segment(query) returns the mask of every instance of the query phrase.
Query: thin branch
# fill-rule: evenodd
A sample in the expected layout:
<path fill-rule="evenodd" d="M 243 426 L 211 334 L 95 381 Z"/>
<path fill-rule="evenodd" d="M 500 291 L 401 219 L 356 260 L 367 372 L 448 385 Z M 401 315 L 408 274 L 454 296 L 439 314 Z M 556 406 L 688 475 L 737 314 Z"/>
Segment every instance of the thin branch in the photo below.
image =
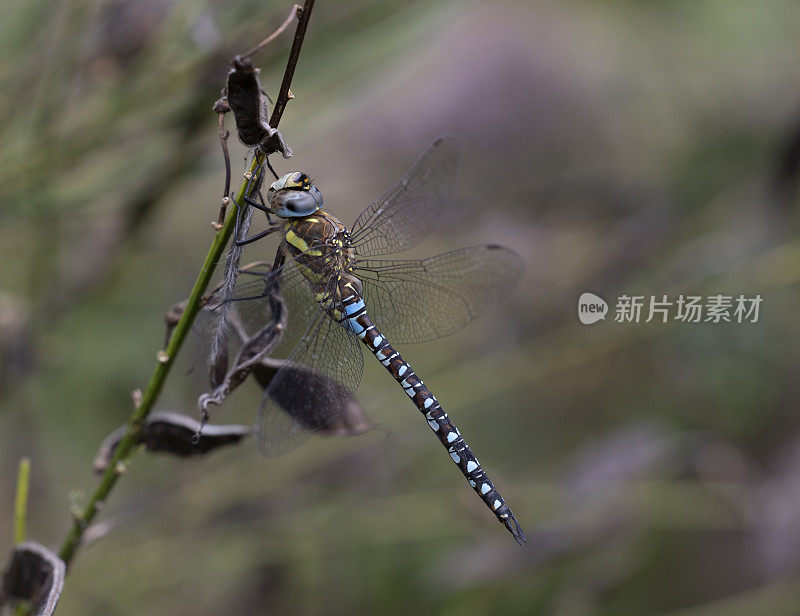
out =
<path fill-rule="evenodd" d="M 227 207 L 230 203 L 231 164 L 227 142 L 230 135 L 229 131 L 225 129 L 224 124 L 225 111 L 218 111 L 218 131 L 225 164 L 225 181 L 220 210 L 217 222 L 212 224 L 216 229 L 220 229 L 224 221 Z"/>
<path fill-rule="evenodd" d="M 294 4 L 289 14 L 283 23 L 271 34 L 242 56 L 247 57 L 252 56 L 270 43 L 284 32 L 299 13 L 301 13 L 303 9 L 299 5 Z"/>
<path fill-rule="evenodd" d="M 29 487 L 30 469 L 30 461 L 26 456 L 20 459 L 16 490 L 14 512 L 14 523 L 13 534 L 14 542 L 18 544 L 22 543 L 26 541 L 27 529 L 27 514 Z"/>
<path fill-rule="evenodd" d="M 252 183 L 246 178 L 242 183 L 221 229 L 217 232 L 193 287 L 182 315 L 174 329 L 166 348 L 157 354 L 158 363 L 145 388 L 140 402 L 134 410 L 129 420 L 126 431 L 97 487 L 81 513 L 74 517 L 72 524 L 60 548 L 59 557 L 69 565 L 81 543 L 86 530 L 104 504 L 119 478 L 126 469 L 126 461 L 132 454 L 138 442 L 143 423 L 152 410 L 165 382 L 177 354 L 186 338 L 201 307 L 203 295 L 218 263 L 233 232 L 239 208 Z M 276 128 L 282 114 L 306 29 L 314 1 L 306 1 L 298 26 L 278 101 L 283 103 L 280 113 L 273 113 L 270 124 Z M 258 171 L 264 162 L 265 155 L 257 151 L 246 175 L 250 177 Z"/>
<path fill-rule="evenodd" d="M 284 111 L 286 105 L 290 97 L 290 88 L 292 80 L 304 39 L 311 12 L 314 4 L 314 0 L 306 0 L 302 9 L 296 31 L 292 47 L 277 100 L 270 118 L 269 125 L 273 128 L 277 128 Z"/>

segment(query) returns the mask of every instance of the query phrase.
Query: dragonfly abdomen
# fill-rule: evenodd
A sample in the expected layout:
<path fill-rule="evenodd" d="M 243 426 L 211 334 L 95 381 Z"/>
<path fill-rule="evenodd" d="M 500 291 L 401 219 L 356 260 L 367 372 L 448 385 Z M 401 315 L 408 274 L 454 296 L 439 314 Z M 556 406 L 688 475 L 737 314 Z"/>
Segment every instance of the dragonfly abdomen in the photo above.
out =
<path fill-rule="evenodd" d="M 343 300 L 344 319 L 341 324 L 355 333 L 400 384 L 405 392 L 424 415 L 431 429 L 447 450 L 451 458 L 475 491 L 498 519 L 511 533 L 521 546 L 526 542 L 526 538 L 513 513 L 491 481 L 455 425 L 435 397 L 410 366 L 374 325 L 368 315 L 362 295 L 351 295 Z"/>

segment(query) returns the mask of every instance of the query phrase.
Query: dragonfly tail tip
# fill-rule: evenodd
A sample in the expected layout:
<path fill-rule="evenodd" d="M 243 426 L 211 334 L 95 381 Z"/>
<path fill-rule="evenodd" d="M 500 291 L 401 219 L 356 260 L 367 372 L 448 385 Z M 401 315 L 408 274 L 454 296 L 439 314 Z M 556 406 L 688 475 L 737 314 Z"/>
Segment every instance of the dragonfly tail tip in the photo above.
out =
<path fill-rule="evenodd" d="M 523 530 L 512 513 L 504 522 L 506 527 L 520 546 L 524 546 L 527 542 L 527 538 Z"/>

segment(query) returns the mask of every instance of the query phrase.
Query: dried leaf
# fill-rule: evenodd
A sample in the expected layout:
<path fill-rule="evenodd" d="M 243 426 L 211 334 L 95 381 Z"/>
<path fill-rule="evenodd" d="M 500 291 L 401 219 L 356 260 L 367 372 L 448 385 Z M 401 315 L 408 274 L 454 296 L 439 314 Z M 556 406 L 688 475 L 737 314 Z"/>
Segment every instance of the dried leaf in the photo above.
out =
<path fill-rule="evenodd" d="M 0 609 L 7 603 L 23 600 L 29 602 L 33 607 L 33 615 L 38 616 L 48 616 L 53 614 L 63 588 L 66 567 L 63 561 L 52 552 L 39 544 L 32 542 L 26 542 L 15 546 L 0 582 Z"/>
<path fill-rule="evenodd" d="M 153 412 L 147 419 L 140 433 L 139 442 L 145 445 L 149 451 L 163 452 L 182 457 L 205 454 L 224 445 L 235 444 L 250 434 L 250 427 L 235 425 L 206 426 L 198 437 L 201 426 L 199 421 L 187 416 L 170 412 Z M 96 472 L 104 472 L 112 460 L 114 452 L 125 433 L 127 427 L 121 427 L 108 436 L 101 444 L 93 463 Z"/>

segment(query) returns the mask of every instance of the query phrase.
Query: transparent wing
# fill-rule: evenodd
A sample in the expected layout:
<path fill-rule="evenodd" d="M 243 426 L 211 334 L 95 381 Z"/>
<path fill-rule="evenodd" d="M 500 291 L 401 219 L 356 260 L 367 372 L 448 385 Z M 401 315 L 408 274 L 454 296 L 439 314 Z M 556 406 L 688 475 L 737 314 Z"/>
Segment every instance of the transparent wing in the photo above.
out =
<path fill-rule="evenodd" d="M 382 255 L 402 251 L 417 244 L 432 231 L 439 219 L 444 204 L 449 200 L 458 167 L 459 151 L 458 143 L 452 138 L 445 137 L 438 140 L 420 157 L 404 178 L 360 214 L 351 229 L 351 241 L 358 254 L 364 256 Z"/>
<path fill-rule="evenodd" d="M 332 318 L 321 307 L 317 307 L 310 326 L 271 381 L 262 400 L 255 428 L 256 441 L 262 454 L 270 456 L 280 455 L 298 447 L 314 432 L 328 427 L 349 405 L 363 373 L 363 355 L 356 337 Z M 309 290 L 309 299 L 313 301 Z"/>
<path fill-rule="evenodd" d="M 216 391 L 240 365 L 240 360 L 250 361 L 239 355 L 243 351 L 251 355 L 258 347 L 259 341 L 269 340 L 269 355 L 276 358 L 284 357 L 307 328 L 316 308 L 315 303 L 308 303 L 303 287 L 307 284 L 294 263 L 289 263 L 274 272 L 270 271 L 269 264 L 260 262 L 240 271 L 236 285 L 227 301 L 222 298 L 219 289 L 212 294 L 198 316 L 193 327 L 194 338 L 194 359 L 192 370 L 204 364 L 208 367 L 209 386 Z M 270 291 L 276 285 L 281 294 L 282 302 L 276 302 Z M 215 396 L 223 395 L 220 389 Z M 277 315 L 272 310 L 280 310 Z"/>
<path fill-rule="evenodd" d="M 510 292 L 517 282 L 523 269 L 520 257 L 511 250 L 497 245 L 489 244 L 465 248 L 422 260 L 359 260 L 355 272 L 363 283 L 367 311 L 377 328 L 393 343 L 413 343 L 431 340 L 452 334 L 461 329 L 477 317 L 489 311 Z"/>
<path fill-rule="evenodd" d="M 288 356 L 271 379 L 260 404 L 256 426 L 256 438 L 260 451 L 266 455 L 275 456 L 295 449 L 317 430 L 330 429 L 332 424 L 350 405 L 363 371 L 363 357 L 357 338 L 333 319 L 319 305 L 294 259 L 290 259 L 277 271 L 251 271 L 241 274 L 232 299 L 227 301 L 228 311 L 226 316 L 230 341 L 242 344 L 272 319 L 268 288 L 277 283 L 287 308 L 288 316 L 285 333 L 276 353 L 272 357 Z"/>
<path fill-rule="evenodd" d="M 279 348 L 290 346 L 298 340 L 308 327 L 317 309 L 317 304 L 307 291 L 308 283 L 302 275 L 293 260 L 289 260 L 277 273 L 268 272 L 260 274 L 240 275 L 240 282 L 236 287 L 228 315 L 228 327 L 239 340 L 243 335 L 246 339 L 253 335 L 271 319 L 270 306 L 268 290 L 277 277 L 281 295 L 286 303 L 288 314 L 287 324 Z"/>
<path fill-rule="evenodd" d="M 269 263 L 259 262 L 246 267 L 251 269 L 239 274 L 237 285 L 233 292 L 234 299 L 224 300 L 221 295 L 220 284 L 210 295 L 197 317 L 192 329 L 196 348 L 193 354 L 196 366 L 201 365 L 213 356 L 220 356 L 223 360 L 234 357 L 244 343 L 263 327 L 273 321 L 272 307 L 266 289 L 274 277 L 269 270 Z M 292 295 L 292 287 L 301 282 L 294 272 L 289 272 L 284 285 L 288 295 Z M 218 380 L 212 377 L 212 387 L 216 387 Z M 228 367 L 224 365 L 218 368 L 224 372 Z M 253 298 L 248 301 L 238 301 L 244 298 Z M 218 367 L 211 367 L 213 373 Z M 296 317 L 301 315 L 295 311 Z"/>
<path fill-rule="evenodd" d="M 238 339 L 243 334 L 247 337 L 254 335 L 271 318 L 268 288 L 277 284 L 288 311 L 288 320 L 279 349 L 293 346 L 308 327 L 315 315 L 318 305 L 309 290 L 307 281 L 300 271 L 294 258 L 287 258 L 286 263 L 275 271 L 242 271 L 239 276 L 239 281 L 229 302 L 228 320 L 230 329 Z M 311 248 L 316 249 L 323 245 L 315 245 Z"/>

